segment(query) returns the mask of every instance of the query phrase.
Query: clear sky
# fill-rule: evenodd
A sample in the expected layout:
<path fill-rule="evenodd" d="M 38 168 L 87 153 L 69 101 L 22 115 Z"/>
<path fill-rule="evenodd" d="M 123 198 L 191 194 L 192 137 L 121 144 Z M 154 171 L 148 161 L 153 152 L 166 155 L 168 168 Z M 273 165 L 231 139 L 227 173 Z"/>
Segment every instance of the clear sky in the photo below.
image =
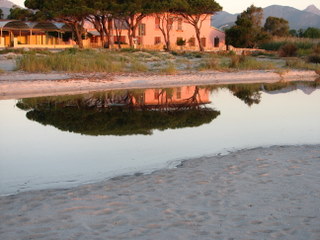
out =
<path fill-rule="evenodd" d="M 301 10 L 305 9 L 309 5 L 313 4 L 318 8 L 320 9 L 320 1 L 318 0 L 290 0 L 292 1 L 286 0 L 243 0 L 239 1 L 231 0 L 216 0 L 223 8 L 223 10 L 228 12 L 231 13 L 240 13 L 252 4 L 253 4 L 258 7 L 266 7 L 272 5 L 278 5 L 289 6 L 294 7 Z M 10 1 L 20 6 L 24 6 L 24 0 L 12 0 Z"/>

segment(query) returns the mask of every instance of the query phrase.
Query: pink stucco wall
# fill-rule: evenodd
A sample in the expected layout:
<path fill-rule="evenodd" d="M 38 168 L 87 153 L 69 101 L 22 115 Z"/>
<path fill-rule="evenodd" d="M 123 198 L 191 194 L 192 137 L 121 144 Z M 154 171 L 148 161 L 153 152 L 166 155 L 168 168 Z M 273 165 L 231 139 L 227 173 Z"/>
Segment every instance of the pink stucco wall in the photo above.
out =
<path fill-rule="evenodd" d="M 145 90 L 142 94 L 143 104 L 148 105 L 171 104 L 179 104 L 186 103 L 196 92 L 196 90 L 198 90 L 196 96 L 196 102 L 199 104 L 205 104 L 210 103 L 210 98 L 209 100 L 210 93 L 208 90 L 204 89 L 196 89 L 196 86 L 185 86 L 181 87 L 173 88 L 172 91 L 166 92 L 167 91 L 162 91 L 162 89 L 149 89 Z M 138 104 L 137 98 L 136 100 L 134 97 L 133 102 L 134 104 Z"/>
<path fill-rule="evenodd" d="M 175 46 L 178 38 L 182 38 L 182 39 L 186 40 L 186 48 L 194 49 L 198 49 L 198 43 L 197 41 L 194 27 L 183 20 L 182 23 L 182 30 L 178 30 L 178 22 L 176 21 L 173 22 L 172 30 L 170 32 L 170 38 L 172 46 Z M 205 49 L 215 49 L 214 42 L 214 38 L 219 37 L 219 46 L 215 48 L 225 48 L 225 32 L 220 31 L 213 27 L 211 27 L 211 20 L 209 15 L 203 23 L 201 30 L 201 38 L 206 38 L 206 44 Z M 155 37 L 161 37 L 161 43 L 164 44 L 164 39 L 162 33 L 160 29 L 156 29 L 155 18 L 154 16 L 148 16 L 142 20 L 142 23 L 146 24 L 146 35 L 142 37 L 142 41 L 144 46 L 154 45 Z M 193 48 L 188 42 L 190 38 L 195 38 L 195 45 Z"/>
<path fill-rule="evenodd" d="M 140 47 L 147 48 L 158 49 L 162 49 L 165 43 L 163 35 L 160 29 L 156 28 L 156 16 L 148 16 L 143 19 L 141 23 L 145 25 L 145 35 L 139 37 L 139 33 L 138 28 L 136 34 L 140 40 Z M 177 38 L 181 38 L 186 41 L 186 45 L 182 48 L 192 50 L 197 50 L 199 49 L 194 27 L 183 20 L 181 30 L 178 30 L 178 21 L 173 21 L 172 30 L 170 31 L 170 35 L 171 45 L 173 49 L 179 49 L 180 47 L 176 45 Z M 205 50 L 225 50 L 225 33 L 211 26 L 211 16 L 208 16 L 203 23 L 201 30 L 201 38 L 205 38 Z M 125 37 L 127 44 L 128 42 L 128 38 L 126 30 L 122 30 L 121 35 Z M 93 26 L 88 23 L 86 23 L 85 27 L 88 31 L 93 30 Z M 156 37 L 160 38 L 161 42 L 160 44 L 155 45 L 155 39 Z M 189 42 L 190 38 L 194 38 L 195 45 L 191 46 Z M 215 47 L 215 38 L 219 38 L 219 44 Z"/>

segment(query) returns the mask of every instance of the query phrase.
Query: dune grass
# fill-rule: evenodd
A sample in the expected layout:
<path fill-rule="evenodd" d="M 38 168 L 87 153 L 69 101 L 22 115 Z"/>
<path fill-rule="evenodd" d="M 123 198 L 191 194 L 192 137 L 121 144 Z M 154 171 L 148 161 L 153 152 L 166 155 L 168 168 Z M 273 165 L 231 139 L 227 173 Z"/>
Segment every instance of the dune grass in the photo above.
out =
<path fill-rule="evenodd" d="M 147 72 L 149 70 L 147 65 L 141 62 L 137 61 L 133 61 L 130 66 L 131 73 L 132 72 Z"/>
<path fill-rule="evenodd" d="M 308 63 L 301 59 L 289 59 L 291 60 L 287 60 L 286 63 L 287 67 L 292 68 L 306 70 L 313 70 L 320 73 L 320 64 L 310 63 Z"/>
<path fill-rule="evenodd" d="M 263 70 L 276 69 L 275 63 L 274 63 L 270 61 L 259 61 L 252 57 L 242 56 L 232 56 L 230 59 L 229 68 L 243 70 Z"/>
<path fill-rule="evenodd" d="M 75 73 L 79 72 L 92 73 L 99 72 L 104 73 L 127 72 L 158 72 L 164 74 L 175 74 L 180 71 L 191 70 L 200 71 L 205 70 L 226 71 L 249 70 L 262 70 L 279 69 L 276 62 L 273 59 L 259 58 L 252 56 L 241 56 L 232 54 L 222 53 L 174 53 L 151 51 L 113 51 L 101 49 L 97 50 L 89 50 L 70 49 L 54 53 L 47 51 L 34 51 L 24 52 L 17 60 L 17 69 L 35 73 L 38 72 L 64 72 Z M 319 64 L 313 63 L 307 63 L 301 58 L 296 58 L 293 60 L 287 60 L 286 68 L 305 69 L 319 71 Z M 314 62 L 318 62 L 318 54 L 317 57 L 310 59 Z M 319 51 L 319 44 L 314 46 L 315 51 Z"/>
<path fill-rule="evenodd" d="M 18 68 L 28 72 L 49 72 L 53 71 L 76 72 L 113 72 L 122 71 L 124 67 L 125 63 L 123 59 L 118 59 L 111 56 L 107 53 L 98 53 L 100 52 L 85 50 L 87 51 L 80 51 L 74 52 L 70 51 L 66 51 L 59 53 L 46 55 L 28 54 L 23 55 L 17 62 Z"/>
<path fill-rule="evenodd" d="M 165 74 L 176 74 L 178 71 L 175 65 L 176 64 L 174 64 L 170 62 L 168 63 L 166 63 L 165 67 L 160 69 L 160 73 Z"/>
<path fill-rule="evenodd" d="M 223 67 L 220 60 L 221 60 L 221 56 L 220 58 L 216 56 L 209 56 L 211 57 L 207 57 L 204 61 L 203 60 L 199 66 L 199 70 L 223 70 Z"/>

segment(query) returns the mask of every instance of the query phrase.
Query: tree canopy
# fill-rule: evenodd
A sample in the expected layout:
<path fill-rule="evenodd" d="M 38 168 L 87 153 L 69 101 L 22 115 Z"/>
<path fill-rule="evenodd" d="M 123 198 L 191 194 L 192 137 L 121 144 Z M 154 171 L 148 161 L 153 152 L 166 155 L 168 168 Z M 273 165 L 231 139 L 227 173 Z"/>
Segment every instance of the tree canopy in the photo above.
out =
<path fill-rule="evenodd" d="M 282 37 L 290 35 L 289 34 L 289 25 L 288 21 L 282 18 L 272 17 L 271 16 L 267 18 L 264 26 L 264 30 L 271 34 L 271 35 L 276 36 Z"/>
<path fill-rule="evenodd" d="M 80 48 L 83 47 L 82 37 L 83 31 L 83 27 L 86 16 L 90 15 L 92 13 L 91 9 L 87 5 L 86 0 L 76 0 L 78 1 L 72 0 L 25 0 L 25 6 L 30 9 L 41 11 L 43 15 L 47 17 L 47 19 L 51 19 L 57 21 L 63 22 L 67 24 L 72 27 L 74 32 L 76 35 L 76 40 L 78 43 Z"/>
<path fill-rule="evenodd" d="M 201 29 L 204 21 L 207 20 L 208 16 L 213 15 L 217 12 L 222 10 L 222 8 L 218 3 L 213 0 L 181 0 L 178 5 L 177 10 L 176 8 L 176 13 L 181 16 L 190 24 L 194 27 L 196 36 L 198 43 L 200 52 L 204 50 L 204 47 L 200 37 L 201 35 Z"/>
<path fill-rule="evenodd" d="M 13 19 L 23 21 L 34 20 L 35 14 L 29 9 L 27 9 L 21 8 L 17 6 L 13 6 L 10 10 L 10 14 L 8 15 L 7 19 Z"/>
<path fill-rule="evenodd" d="M 246 47 L 253 48 L 259 46 L 257 45 L 271 38 L 268 35 L 261 26 L 263 17 L 263 9 L 259 7 L 255 7 L 253 4 L 249 7 L 239 15 L 238 15 L 235 26 L 232 27 L 226 31 L 226 40 L 227 44 L 230 44 L 236 47 Z"/>
<path fill-rule="evenodd" d="M 303 37 L 308 38 L 320 38 L 320 29 L 318 28 L 316 28 L 310 27 L 306 29 L 302 34 Z"/>
<path fill-rule="evenodd" d="M 0 9 L 0 19 L 3 19 L 4 15 L 2 9 Z"/>

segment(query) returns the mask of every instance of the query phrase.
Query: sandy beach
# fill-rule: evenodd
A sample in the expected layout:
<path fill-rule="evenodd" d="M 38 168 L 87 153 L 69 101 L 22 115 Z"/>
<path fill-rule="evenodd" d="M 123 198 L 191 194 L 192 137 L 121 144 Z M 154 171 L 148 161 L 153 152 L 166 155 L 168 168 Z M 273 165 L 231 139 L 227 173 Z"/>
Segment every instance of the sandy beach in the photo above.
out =
<path fill-rule="evenodd" d="M 320 164 L 320 145 L 312 146 L 276 146 L 268 148 L 259 148 L 234 152 L 224 156 L 206 157 L 185 161 L 175 168 L 162 170 L 146 175 L 122 176 L 102 182 L 69 189 L 33 191 L 0 198 L 0 238 L 8 240 L 25 239 L 218 239 L 315 239 L 320 239 L 320 192 L 319 188 L 320 182 L 319 174 Z"/>
<path fill-rule="evenodd" d="M 201 239 L 291 239 L 320 239 L 320 192 L 319 188 L 320 144 L 311 146 L 276 146 L 268 148 L 247 149 L 221 156 L 204 157 L 184 161 L 175 168 L 161 170 L 148 174 L 137 173 L 131 176 L 121 176 L 101 182 L 89 184 L 67 189 L 51 189 L 25 192 L 14 195 L 0 197 L 0 239 L 10 240 L 23 239 L 144 239 Z M 267 71 L 218 72 L 211 71 L 183 73 L 172 75 L 130 74 L 67 74 L 61 73 L 39 74 L 29 74 L 22 72 L 0 73 L 0 100 L 42 96 L 83 93 L 102 90 L 168 87 L 187 85 L 199 85 L 245 83 L 272 83 L 282 81 L 314 81 L 320 77 L 313 71 L 305 71 L 292 70 L 282 73 Z"/>
<path fill-rule="evenodd" d="M 42 96 L 47 96 L 69 94 L 85 93 L 95 91 L 122 89 L 147 88 L 168 87 L 173 87 L 185 85 L 202 85 L 244 83 L 273 83 L 281 81 L 313 81 L 320 77 L 313 71 L 294 70 L 278 73 L 276 71 L 257 70 L 253 71 L 221 72 L 214 71 L 186 72 L 173 75 L 143 74 L 86 74 L 48 73 L 36 74 L 20 72 L 13 72 L 0 74 L 0 99 L 11 99 Z"/>

